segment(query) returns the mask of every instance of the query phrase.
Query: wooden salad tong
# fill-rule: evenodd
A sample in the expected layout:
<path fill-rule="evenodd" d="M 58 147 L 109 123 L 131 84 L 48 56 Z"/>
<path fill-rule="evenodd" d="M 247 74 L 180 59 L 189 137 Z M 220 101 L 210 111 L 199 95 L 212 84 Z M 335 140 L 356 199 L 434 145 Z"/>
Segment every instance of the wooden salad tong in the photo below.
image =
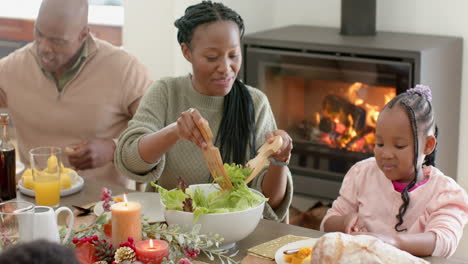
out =
<path fill-rule="evenodd" d="M 213 145 L 212 138 L 213 140 L 213 135 L 208 123 L 209 122 L 203 119 L 195 122 L 203 137 L 207 144 L 207 148 L 203 150 L 204 157 L 207 163 L 209 170 L 211 174 L 215 180 L 219 177 L 223 177 L 224 181 L 217 181 L 217 182 L 223 190 L 233 189 L 233 186 L 225 170 L 219 149 Z"/>
<path fill-rule="evenodd" d="M 246 185 L 247 184 L 255 178 L 265 166 L 268 161 L 268 158 L 273 154 L 280 149 L 283 143 L 283 140 L 281 136 L 275 136 L 273 142 L 271 143 L 265 142 L 260 148 L 257 152 L 257 156 L 249 161 L 248 160 L 247 167 L 249 167 L 253 169 L 253 170 L 249 177 L 245 180 Z"/>

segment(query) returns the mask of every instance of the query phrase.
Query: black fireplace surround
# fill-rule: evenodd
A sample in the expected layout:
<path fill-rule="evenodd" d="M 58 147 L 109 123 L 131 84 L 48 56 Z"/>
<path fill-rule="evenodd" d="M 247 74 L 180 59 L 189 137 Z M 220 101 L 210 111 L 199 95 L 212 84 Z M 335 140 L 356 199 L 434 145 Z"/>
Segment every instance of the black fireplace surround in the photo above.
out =
<path fill-rule="evenodd" d="M 436 36 L 416 34 L 381 32 L 371 36 L 352 36 L 340 35 L 340 29 L 332 28 L 294 25 L 246 35 L 243 41 L 244 64 L 241 73 L 241 78 L 249 85 L 259 88 L 267 94 L 279 128 L 287 130 L 293 137 L 294 147 L 289 168 L 293 175 L 295 193 L 308 195 L 319 198 L 336 199 L 345 172 L 356 162 L 373 155 L 373 130 L 378 113 L 385 103 L 397 94 L 420 83 L 431 86 L 433 94 L 433 103 L 440 132 L 437 166 L 448 175 L 456 179 L 458 148 L 461 79 L 462 65 L 462 39 L 457 37 Z"/>

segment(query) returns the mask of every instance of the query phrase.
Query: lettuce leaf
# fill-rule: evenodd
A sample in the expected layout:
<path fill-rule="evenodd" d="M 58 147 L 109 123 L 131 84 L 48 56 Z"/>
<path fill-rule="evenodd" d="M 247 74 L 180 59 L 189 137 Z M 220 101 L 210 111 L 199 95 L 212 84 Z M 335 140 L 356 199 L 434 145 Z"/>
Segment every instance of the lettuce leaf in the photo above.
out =
<path fill-rule="evenodd" d="M 251 191 L 244 181 L 251 173 L 252 169 L 243 167 L 235 164 L 224 164 L 224 167 L 233 185 L 233 188 L 224 192 L 220 191 L 216 191 L 206 195 L 201 188 L 191 189 L 187 188 L 184 193 L 181 189 L 167 190 L 152 182 L 151 185 L 157 188 L 167 209 L 172 210 L 179 210 L 183 211 L 183 201 L 187 198 L 194 200 L 193 201 L 194 222 L 203 214 L 231 212 L 245 210 L 256 206 L 265 201 L 269 200 Z"/>
<path fill-rule="evenodd" d="M 185 193 L 180 189 L 168 190 L 167 190 L 151 181 L 151 185 L 156 188 L 157 188 L 160 195 L 165 205 L 168 210 L 178 210 L 183 211 L 184 202 L 186 198 L 191 198 Z"/>

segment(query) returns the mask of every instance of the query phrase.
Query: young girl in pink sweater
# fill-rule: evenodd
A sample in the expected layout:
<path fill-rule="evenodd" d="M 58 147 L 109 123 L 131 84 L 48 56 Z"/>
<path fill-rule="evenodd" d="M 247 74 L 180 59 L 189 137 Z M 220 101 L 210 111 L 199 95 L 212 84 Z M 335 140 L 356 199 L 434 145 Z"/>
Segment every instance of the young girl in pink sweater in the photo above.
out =
<path fill-rule="evenodd" d="M 455 181 L 434 167 L 438 132 L 431 102 L 432 96 L 428 86 L 419 85 L 397 96 L 386 105 L 379 116 L 376 127 L 375 157 L 361 161 L 354 165 L 345 176 L 339 196 L 322 221 L 321 231 L 372 235 L 394 246 L 417 256 L 434 256 L 449 257 L 454 253 L 462 236 L 464 226 L 468 220 L 468 194 Z"/>

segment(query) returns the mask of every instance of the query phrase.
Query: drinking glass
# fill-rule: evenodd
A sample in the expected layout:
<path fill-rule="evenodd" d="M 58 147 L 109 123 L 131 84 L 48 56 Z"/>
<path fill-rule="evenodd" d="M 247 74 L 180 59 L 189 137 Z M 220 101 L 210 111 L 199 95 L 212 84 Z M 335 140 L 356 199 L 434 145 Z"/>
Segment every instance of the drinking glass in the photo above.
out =
<path fill-rule="evenodd" d="M 38 147 L 30 150 L 30 161 L 34 183 L 35 197 L 36 204 L 39 205 L 54 207 L 58 207 L 60 202 L 60 186 L 61 162 L 62 150 L 58 147 Z"/>
<path fill-rule="evenodd" d="M 7 201 L 9 202 L 0 203 L 0 251 L 4 248 L 15 244 L 19 242 L 25 242 L 31 240 L 33 235 L 33 228 L 34 206 L 33 204 L 28 202 L 22 201 Z"/>

